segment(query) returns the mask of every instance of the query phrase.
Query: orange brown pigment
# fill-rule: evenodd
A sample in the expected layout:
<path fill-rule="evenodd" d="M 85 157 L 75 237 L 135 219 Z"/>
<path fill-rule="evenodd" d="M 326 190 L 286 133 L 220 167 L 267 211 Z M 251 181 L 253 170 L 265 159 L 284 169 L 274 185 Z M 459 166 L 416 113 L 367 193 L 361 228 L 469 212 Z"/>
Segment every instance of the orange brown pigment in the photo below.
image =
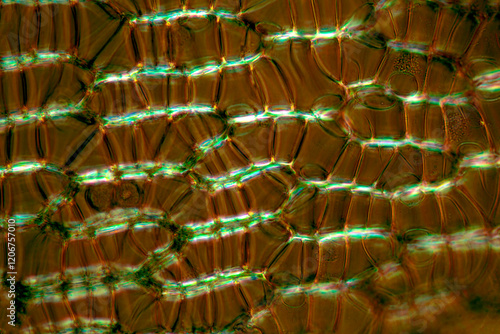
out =
<path fill-rule="evenodd" d="M 500 327 L 500 112 L 500 2 L 492 0 L 373 1 L 357 0 L 71 0 L 4 0 L 0 2 L 0 246 L 1 261 L 0 333 L 374 333 L 496 333 Z M 8 324 L 8 219 L 16 220 L 16 327 Z"/>

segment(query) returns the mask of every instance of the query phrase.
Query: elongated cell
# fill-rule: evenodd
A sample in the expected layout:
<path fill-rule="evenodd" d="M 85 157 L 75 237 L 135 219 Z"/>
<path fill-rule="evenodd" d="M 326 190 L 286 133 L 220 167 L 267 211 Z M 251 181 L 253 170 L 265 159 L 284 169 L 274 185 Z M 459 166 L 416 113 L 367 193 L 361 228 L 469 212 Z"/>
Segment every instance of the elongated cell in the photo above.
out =
<path fill-rule="evenodd" d="M 499 203 L 500 80 L 499 5 L 496 1 L 234 0 L 160 0 L 61 1 L 3 0 L 0 11 L 0 333 L 455 333 L 495 333 L 498 321 L 500 228 Z M 13 321 L 7 306 L 16 304 Z"/>

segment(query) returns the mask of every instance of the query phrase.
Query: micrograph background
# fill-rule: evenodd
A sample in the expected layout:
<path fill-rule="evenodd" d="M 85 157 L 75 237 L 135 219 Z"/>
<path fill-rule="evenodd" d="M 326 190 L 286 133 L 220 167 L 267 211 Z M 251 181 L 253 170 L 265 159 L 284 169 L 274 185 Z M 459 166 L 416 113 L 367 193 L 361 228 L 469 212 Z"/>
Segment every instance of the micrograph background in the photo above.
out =
<path fill-rule="evenodd" d="M 0 250 L 3 277 L 0 292 L 0 333 L 496 333 L 500 327 L 499 147 L 500 143 L 500 18 L 498 1 L 450 0 L 417 1 L 313 0 L 0 0 Z M 16 219 L 16 328 L 7 324 L 7 219 Z"/>

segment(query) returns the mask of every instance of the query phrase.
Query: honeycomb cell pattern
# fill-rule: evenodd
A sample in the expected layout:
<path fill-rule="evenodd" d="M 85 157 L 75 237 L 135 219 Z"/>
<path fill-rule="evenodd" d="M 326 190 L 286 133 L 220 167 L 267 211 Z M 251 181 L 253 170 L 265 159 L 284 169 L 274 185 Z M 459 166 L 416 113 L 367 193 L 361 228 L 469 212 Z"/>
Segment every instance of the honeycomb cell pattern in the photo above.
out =
<path fill-rule="evenodd" d="M 499 1 L 455 0 L 175 0 L 1 0 L 0 5 L 0 195 L 2 285 L 0 293 L 0 332 L 14 333 L 496 333 L 500 325 L 500 152 L 500 5 Z M 17 220 L 16 328 L 7 324 L 7 219 Z"/>

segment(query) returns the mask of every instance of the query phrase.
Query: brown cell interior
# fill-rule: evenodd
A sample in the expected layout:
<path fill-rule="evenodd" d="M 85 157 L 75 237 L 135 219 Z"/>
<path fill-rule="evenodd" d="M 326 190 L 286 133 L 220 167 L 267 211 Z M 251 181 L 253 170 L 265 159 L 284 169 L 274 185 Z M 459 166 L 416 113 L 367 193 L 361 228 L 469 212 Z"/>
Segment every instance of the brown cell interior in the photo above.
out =
<path fill-rule="evenodd" d="M 499 4 L 494 1 L 453 1 L 277 0 L 45 1 L 22 0 L 0 3 L 0 251 L 3 277 L 0 292 L 0 333 L 14 333 L 252 333 L 495 333 L 500 322 L 499 153 Z M 9 324 L 7 307 L 13 299 L 16 305 L 15 325 Z M 9 297 L 9 273 L 15 271 L 15 297 Z M 15 242 L 11 238 L 8 219 L 15 219 Z M 15 265 L 9 261 L 15 243 Z"/>

